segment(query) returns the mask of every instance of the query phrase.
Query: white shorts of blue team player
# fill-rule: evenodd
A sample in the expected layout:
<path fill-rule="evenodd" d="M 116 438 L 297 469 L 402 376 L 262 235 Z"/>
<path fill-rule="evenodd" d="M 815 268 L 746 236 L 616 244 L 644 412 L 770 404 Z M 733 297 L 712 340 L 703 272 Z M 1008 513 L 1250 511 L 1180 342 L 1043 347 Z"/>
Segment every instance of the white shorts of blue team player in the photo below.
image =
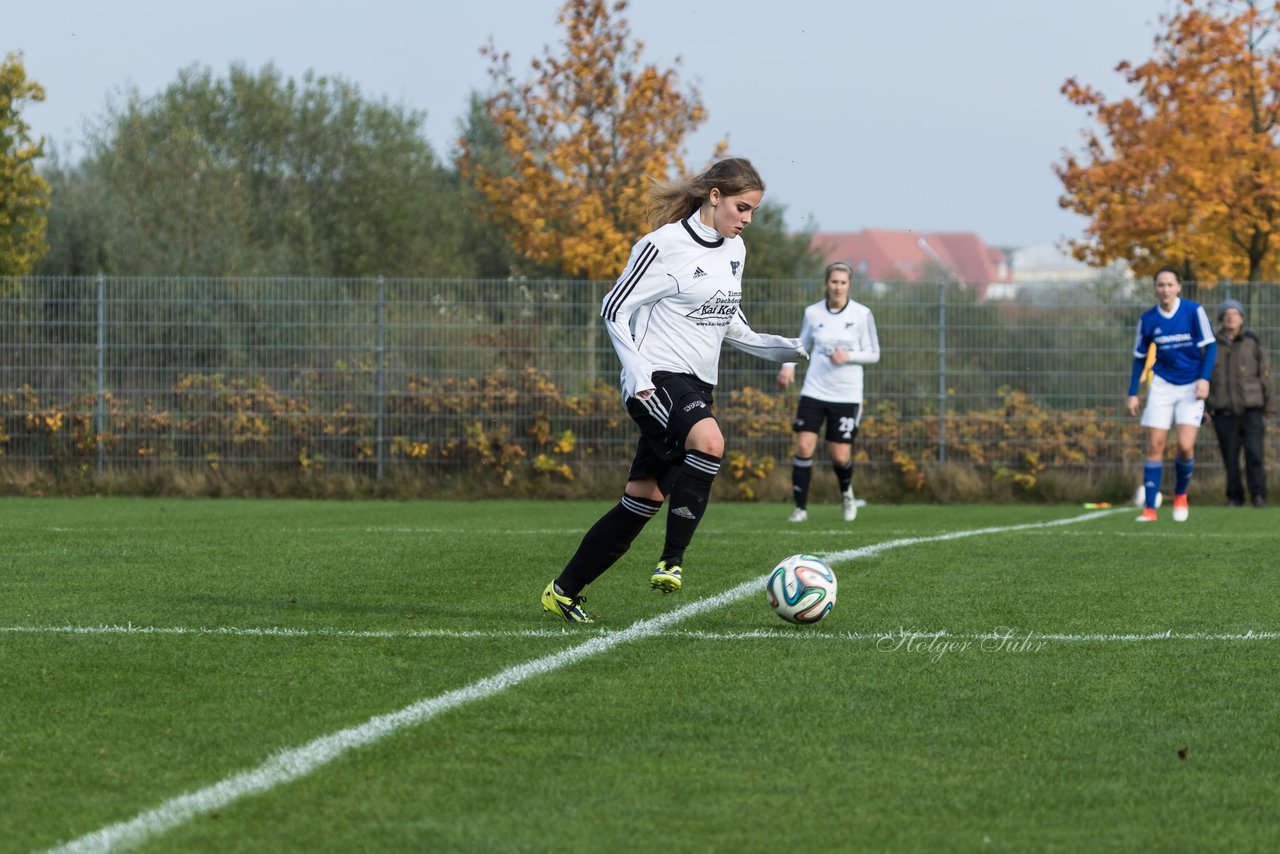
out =
<path fill-rule="evenodd" d="M 1143 427 L 1170 430 L 1174 424 L 1199 426 L 1203 418 L 1206 401 L 1195 398 L 1196 383 L 1181 385 L 1172 384 L 1157 375 L 1153 375 L 1145 407 L 1140 422 Z"/>

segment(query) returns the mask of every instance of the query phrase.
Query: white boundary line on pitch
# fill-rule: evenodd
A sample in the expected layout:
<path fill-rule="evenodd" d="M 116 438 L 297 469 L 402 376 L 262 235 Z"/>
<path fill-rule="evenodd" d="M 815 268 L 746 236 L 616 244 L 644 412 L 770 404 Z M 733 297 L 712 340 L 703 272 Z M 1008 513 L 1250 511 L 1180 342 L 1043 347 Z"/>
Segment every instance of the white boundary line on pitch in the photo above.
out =
<path fill-rule="evenodd" d="M 144 635 L 149 636 L 206 636 L 363 639 L 445 639 L 560 638 L 611 634 L 610 630 L 571 629 L 481 630 L 428 629 L 424 630 L 345 630 L 328 628 L 308 629 L 280 627 L 253 628 L 225 627 L 170 627 L 138 626 L 128 623 L 123 625 L 73 626 L 0 626 L 0 634 Z M 660 633 L 664 637 L 677 637 L 701 640 L 872 641 L 905 637 L 920 638 L 934 637 L 981 641 L 1006 637 L 1006 632 L 977 633 L 965 631 L 906 629 L 872 632 L 829 632 L 810 627 L 797 627 L 728 632 L 677 629 Z M 1241 632 L 1176 632 L 1171 629 L 1157 632 L 1091 633 L 1026 632 L 1034 640 L 1080 643 L 1163 641 L 1251 641 L 1280 640 L 1280 631 L 1247 629 Z"/>
<path fill-rule="evenodd" d="M 338 536 L 347 536 L 354 532 L 372 534 L 457 535 L 460 529 L 444 527 L 385 527 L 333 528 L 282 528 L 279 532 L 289 534 L 324 534 Z M 485 529 L 484 534 L 508 536 L 582 535 L 583 528 L 556 529 Z M 769 536 L 847 536 L 857 532 L 850 528 L 807 529 L 791 527 L 783 530 L 769 532 Z M 95 534 L 119 532 L 118 528 L 104 527 L 52 527 L 26 529 L 61 534 Z M 699 537 L 710 538 L 734 536 L 739 537 L 753 532 L 727 531 L 707 531 Z M 129 532 L 166 531 L 170 529 L 159 526 L 129 528 Z M 0 532 L 6 529 L 0 524 Z"/>
<path fill-rule="evenodd" d="M 519 664 L 455 690 L 415 702 L 399 710 L 370 718 L 363 723 L 320 737 L 301 746 L 280 751 L 255 768 L 235 773 L 205 788 L 179 795 L 133 818 L 107 826 L 52 849 L 56 852 L 105 852 L 137 844 L 180 825 L 198 815 L 224 807 L 244 797 L 262 793 L 306 775 L 354 749 L 372 744 L 402 729 L 419 724 L 453 708 L 493 696 L 534 677 L 544 675 L 608 651 L 623 644 L 659 635 L 668 627 L 696 615 L 711 611 L 758 591 L 769 575 L 765 573 L 719 594 L 690 602 L 662 615 L 639 621 L 624 630 L 594 637 L 568 649 Z M 932 536 L 894 540 L 820 556 L 833 563 L 878 555 L 882 552 L 913 545 L 985 535 L 1067 525 L 1102 518 L 1118 511 L 1105 510 L 1048 522 L 984 528 Z"/>

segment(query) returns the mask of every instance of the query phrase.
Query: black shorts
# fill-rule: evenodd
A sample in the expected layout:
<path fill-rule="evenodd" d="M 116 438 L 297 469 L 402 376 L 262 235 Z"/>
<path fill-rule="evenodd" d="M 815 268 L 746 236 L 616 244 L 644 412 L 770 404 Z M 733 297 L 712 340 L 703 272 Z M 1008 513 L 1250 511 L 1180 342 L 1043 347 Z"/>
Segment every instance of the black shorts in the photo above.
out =
<path fill-rule="evenodd" d="M 851 444 L 857 435 L 862 407 L 860 403 L 834 403 L 801 396 L 799 402 L 796 418 L 793 423 L 793 432 L 805 432 L 820 433 L 822 424 L 825 419 L 827 427 L 825 437 L 829 442 Z"/>
<path fill-rule="evenodd" d="M 655 392 L 646 400 L 632 398 L 627 401 L 627 410 L 640 429 L 641 435 L 627 480 L 635 480 L 650 476 L 655 478 L 664 494 L 669 492 L 670 482 L 683 461 L 685 441 L 694 425 L 705 418 L 714 418 L 711 408 L 713 387 L 689 375 L 660 372 L 653 373 Z"/>

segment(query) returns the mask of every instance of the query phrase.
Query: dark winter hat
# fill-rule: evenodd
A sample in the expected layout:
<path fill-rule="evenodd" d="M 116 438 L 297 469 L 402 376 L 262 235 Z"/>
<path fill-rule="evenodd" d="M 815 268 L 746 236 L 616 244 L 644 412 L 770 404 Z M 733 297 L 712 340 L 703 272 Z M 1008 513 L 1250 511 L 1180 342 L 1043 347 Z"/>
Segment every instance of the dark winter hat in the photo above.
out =
<path fill-rule="evenodd" d="M 1224 300 L 1221 304 L 1218 317 L 1221 322 L 1227 310 L 1234 309 L 1238 311 L 1243 319 L 1245 314 L 1242 304 L 1237 300 L 1228 298 Z"/>

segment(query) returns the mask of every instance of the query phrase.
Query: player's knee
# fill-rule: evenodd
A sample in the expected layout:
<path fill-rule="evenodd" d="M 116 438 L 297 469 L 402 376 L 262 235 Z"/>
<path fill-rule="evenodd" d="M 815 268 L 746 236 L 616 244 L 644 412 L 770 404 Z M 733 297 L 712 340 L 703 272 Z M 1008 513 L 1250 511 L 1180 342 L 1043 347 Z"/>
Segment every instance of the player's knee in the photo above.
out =
<path fill-rule="evenodd" d="M 725 444 L 723 436 L 715 421 L 711 419 L 703 419 L 688 435 L 685 445 L 685 450 L 696 450 L 705 454 L 717 457 L 723 457 Z"/>
<path fill-rule="evenodd" d="M 665 497 L 656 479 L 651 477 L 628 481 L 624 490 L 625 494 L 634 498 L 643 498 L 654 501 L 662 502 Z"/>
<path fill-rule="evenodd" d="M 713 434 L 707 435 L 700 437 L 698 441 L 694 442 L 687 446 L 687 450 L 695 450 L 708 455 L 716 457 L 722 457 L 724 453 L 725 443 L 722 435 L 717 431 Z"/>

